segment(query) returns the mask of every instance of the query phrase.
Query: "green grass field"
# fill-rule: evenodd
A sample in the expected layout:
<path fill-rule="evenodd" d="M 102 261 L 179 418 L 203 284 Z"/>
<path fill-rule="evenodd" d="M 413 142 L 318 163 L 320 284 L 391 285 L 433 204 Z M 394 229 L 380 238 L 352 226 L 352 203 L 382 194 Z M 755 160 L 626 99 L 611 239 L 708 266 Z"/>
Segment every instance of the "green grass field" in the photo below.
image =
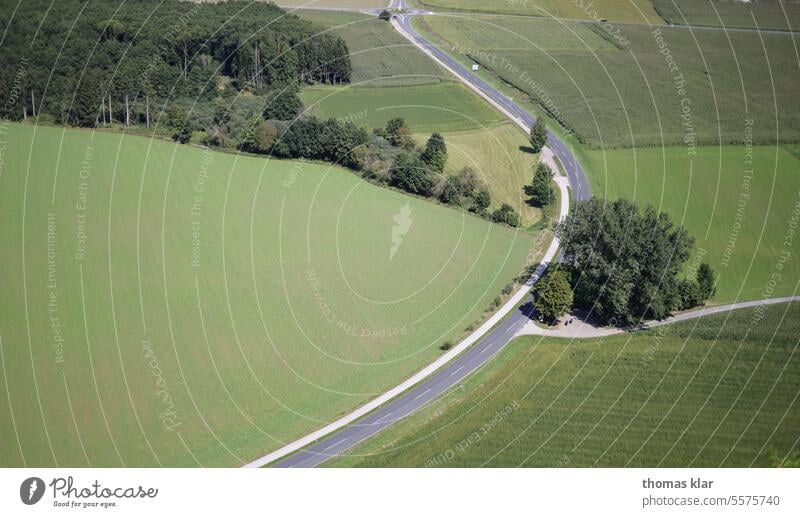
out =
<path fill-rule="evenodd" d="M 651 29 L 645 26 L 621 25 L 619 29 L 625 44 L 596 26 L 578 23 L 555 24 L 546 20 L 518 17 L 430 16 L 417 21 L 419 27 L 452 53 L 467 54 L 542 105 L 593 148 L 657 146 L 683 143 L 687 139 L 703 144 L 742 142 L 745 119 L 754 119 L 753 136 L 758 143 L 800 140 L 800 116 L 794 93 L 799 73 L 794 45 L 791 35 L 750 31 L 729 32 L 698 29 L 689 34 L 682 28 L 660 28 L 664 47 L 678 68 L 671 70 Z M 684 115 L 690 119 L 684 126 Z M 682 75 L 684 82 L 675 82 Z"/>
<path fill-rule="evenodd" d="M 517 339 L 476 375 L 426 408 L 349 452 L 347 457 L 330 462 L 328 466 L 401 467 L 517 467 L 581 467 L 596 466 L 665 467 L 768 466 L 770 451 L 782 458 L 798 453 L 800 362 L 800 303 L 769 306 L 761 315 L 753 309 L 720 314 L 642 332 L 586 341 L 570 341 L 529 337 Z"/>
<path fill-rule="evenodd" d="M 424 133 L 454 131 L 483 128 L 498 124 L 504 120 L 501 115 L 480 98 L 459 83 L 450 81 L 437 84 L 400 87 L 371 88 L 367 89 L 332 86 L 314 86 L 303 89 L 300 95 L 304 105 L 324 118 L 331 117 L 341 118 L 370 128 L 383 127 L 388 120 L 398 116 L 404 118 L 412 131 Z"/>
<path fill-rule="evenodd" d="M 439 355 L 438 345 L 463 334 L 522 267 L 533 238 L 457 211 L 363 182 L 353 173 L 326 165 L 239 156 L 137 137 L 11 124 L 7 128 L 0 181 L 0 251 L 5 299 L 0 312 L 0 457 L 2 466 L 237 465 L 314 429 L 390 387 Z M 406 206 L 410 225 L 392 256 L 393 227 Z"/>
<path fill-rule="evenodd" d="M 798 218 L 794 212 L 800 202 L 800 159 L 783 147 L 755 146 L 748 155 L 744 146 L 701 147 L 690 160 L 685 148 L 676 147 L 588 152 L 584 161 L 594 173 L 590 178 L 593 195 L 610 199 L 623 197 L 667 211 L 675 222 L 684 226 L 696 240 L 692 257 L 708 262 L 719 275 L 718 291 L 712 302 L 721 303 L 794 294 L 800 274 L 800 261 L 795 259 L 800 250 L 800 243 L 790 237 Z M 791 258 L 787 261 L 780 259 L 787 252 Z"/>
<path fill-rule="evenodd" d="M 343 38 L 346 42 L 350 53 L 353 70 L 351 84 L 362 87 L 391 86 L 436 83 L 449 78 L 447 73 L 393 29 L 390 24 L 373 16 L 357 13 L 307 10 L 295 12 L 298 16 L 316 23 L 325 30 L 329 30 Z"/>
<path fill-rule="evenodd" d="M 657 23 L 661 21 L 652 4 L 649 0 L 601 0 L 580 4 L 570 0 L 526 0 L 522 1 L 492 0 L 416 0 L 417 3 L 434 10 L 457 10 L 477 12 L 506 14 L 577 19 L 596 19 L 604 18 L 615 21 L 622 21 L 642 23 Z M 588 9 L 581 7 L 586 4 L 590 4 Z"/>
<path fill-rule="evenodd" d="M 698 0 L 653 0 L 653 7 L 668 22 L 678 25 L 696 25 L 754 28 L 765 29 L 796 30 L 800 29 L 800 6 L 797 2 L 772 0 L 762 0 L 746 3 L 742 2 Z"/>

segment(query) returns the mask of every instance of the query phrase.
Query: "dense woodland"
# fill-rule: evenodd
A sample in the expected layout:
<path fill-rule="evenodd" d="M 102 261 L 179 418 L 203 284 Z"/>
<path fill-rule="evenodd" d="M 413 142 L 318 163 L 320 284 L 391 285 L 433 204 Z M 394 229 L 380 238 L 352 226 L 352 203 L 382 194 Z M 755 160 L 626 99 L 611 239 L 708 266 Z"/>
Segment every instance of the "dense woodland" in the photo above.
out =
<path fill-rule="evenodd" d="M 161 113 L 177 106 L 194 106 L 199 118 L 215 109 L 204 107 L 236 94 L 261 95 L 293 85 L 316 82 L 331 83 L 349 82 L 351 69 L 347 46 L 341 38 L 320 32 L 310 23 L 282 11 L 273 4 L 254 2 L 191 3 L 174 0 L 141 0 L 90 2 L 75 0 L 26 0 L 22 2 L 0 0 L 0 24 L 7 29 L 0 48 L 0 115 L 16 121 L 45 113 L 58 122 L 79 126 L 116 123 L 152 125 Z"/>

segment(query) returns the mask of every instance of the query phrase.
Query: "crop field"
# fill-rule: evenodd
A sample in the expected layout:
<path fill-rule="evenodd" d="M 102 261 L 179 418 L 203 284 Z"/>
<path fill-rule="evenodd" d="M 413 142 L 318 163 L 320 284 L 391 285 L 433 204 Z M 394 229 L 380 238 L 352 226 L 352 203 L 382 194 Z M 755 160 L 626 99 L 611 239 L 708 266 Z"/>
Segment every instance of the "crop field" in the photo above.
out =
<path fill-rule="evenodd" d="M 518 17 L 428 16 L 417 25 L 451 52 L 470 55 L 473 59 L 525 93 L 589 145 L 598 148 L 657 146 L 687 143 L 692 145 L 742 142 L 745 119 L 755 120 L 751 135 L 756 143 L 797 141 L 800 137 L 800 108 L 794 100 L 796 86 L 800 75 L 793 39 L 789 34 L 697 29 L 687 38 L 684 28 L 658 28 L 659 34 L 644 26 L 620 25 L 617 39 L 596 25 L 571 23 L 555 24 L 549 21 Z"/>
<path fill-rule="evenodd" d="M 0 254 L 4 266 L 0 277 L 5 297 L 0 313 L 0 459 L 1 466 L 235 466 L 316 428 L 390 387 L 436 357 L 442 341 L 456 338 L 483 313 L 502 288 L 521 271 L 533 238 L 448 208 L 366 183 L 349 171 L 325 165 L 240 156 L 120 134 L 8 124 L 0 173 Z"/>
<path fill-rule="evenodd" d="M 350 451 L 347 457 L 330 462 L 329 466 L 454 467 L 579 467 L 598 466 L 663 467 L 770 466 L 773 455 L 780 459 L 798 454 L 800 363 L 800 303 L 736 311 L 634 333 L 593 340 L 570 341 L 532 337 L 518 338 L 480 372 L 426 408 L 401 423 Z"/>
<path fill-rule="evenodd" d="M 388 120 L 394 117 L 403 117 L 413 132 L 429 133 L 435 131 L 443 132 L 482 128 L 500 123 L 504 118 L 480 98 L 459 83 L 449 81 L 437 84 L 400 87 L 372 88 L 368 89 L 332 86 L 314 86 L 303 89 L 300 95 L 304 105 L 324 118 L 335 117 L 372 128 L 384 126 Z"/>
<path fill-rule="evenodd" d="M 653 0 L 654 9 L 667 21 L 677 25 L 698 25 L 753 28 L 787 30 L 800 30 L 800 6 L 797 2 L 774 0 L 762 0 L 755 2 L 742 2 L 699 0 Z"/>
<path fill-rule="evenodd" d="M 528 141 L 516 126 L 508 123 L 488 128 L 473 130 L 443 133 L 448 147 L 448 158 L 445 173 L 453 175 L 465 167 L 473 168 L 486 183 L 492 195 L 493 204 L 497 206 L 503 203 L 507 203 L 515 208 L 520 215 L 523 227 L 533 225 L 541 218 L 541 210 L 528 204 L 528 198 L 523 191 L 523 187 L 531 182 L 533 175 L 533 168 L 539 156 L 528 151 Z M 429 135 L 419 135 L 417 139 L 422 146 Z"/>
<path fill-rule="evenodd" d="M 685 148 L 675 147 L 660 149 L 651 148 L 588 152 L 585 161 L 596 174 L 589 176 L 594 195 L 611 199 L 623 197 L 634 200 L 642 205 L 649 204 L 669 213 L 677 224 L 683 224 L 695 239 L 694 258 L 708 262 L 719 275 L 717 293 L 712 302 L 721 303 L 795 294 L 797 287 L 795 283 L 800 276 L 800 261 L 794 259 L 800 252 L 800 241 L 791 237 L 800 217 L 800 159 L 783 147 L 754 146 L 750 152 L 743 146 L 700 147 L 696 155 L 689 157 Z M 782 254 L 788 254 L 792 259 L 784 260 Z"/>
<path fill-rule="evenodd" d="M 571 0 L 531 0 L 519 1 L 497 0 L 417 0 L 417 3 L 434 10 L 457 10 L 478 12 L 575 19 L 594 19 L 606 18 L 613 21 L 621 21 L 643 23 L 658 23 L 662 21 L 653 8 L 652 3 L 648 0 L 599 0 L 592 2 L 587 1 L 582 4 Z"/>
<path fill-rule="evenodd" d="M 394 30 L 390 24 L 373 16 L 357 13 L 306 10 L 294 13 L 303 18 L 315 22 L 325 30 L 329 30 L 343 38 L 347 44 L 350 53 L 353 70 L 351 84 L 362 87 L 391 86 L 436 83 L 448 77 L 446 72 Z"/>

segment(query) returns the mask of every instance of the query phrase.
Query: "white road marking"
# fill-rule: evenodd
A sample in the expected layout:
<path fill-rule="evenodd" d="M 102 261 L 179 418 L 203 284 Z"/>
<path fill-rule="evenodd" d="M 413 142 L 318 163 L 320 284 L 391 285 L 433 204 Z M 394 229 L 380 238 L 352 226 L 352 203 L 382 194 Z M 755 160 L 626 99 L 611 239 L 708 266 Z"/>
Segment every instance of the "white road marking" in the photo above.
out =
<path fill-rule="evenodd" d="M 324 452 L 340 444 L 345 441 L 346 441 L 346 438 L 344 438 L 329 446 L 324 449 L 323 452 Z"/>
<path fill-rule="evenodd" d="M 452 376 L 459 372 L 462 368 L 463 370 L 463 364 L 462 366 L 455 370 L 449 375 Z"/>
<path fill-rule="evenodd" d="M 392 413 L 390 412 L 388 413 L 375 422 L 375 424 L 377 424 L 381 422 L 385 419 L 389 417 Z"/>
<path fill-rule="evenodd" d="M 429 388 L 414 398 L 414 400 L 416 400 L 420 398 L 430 391 L 431 391 L 431 388 Z"/>

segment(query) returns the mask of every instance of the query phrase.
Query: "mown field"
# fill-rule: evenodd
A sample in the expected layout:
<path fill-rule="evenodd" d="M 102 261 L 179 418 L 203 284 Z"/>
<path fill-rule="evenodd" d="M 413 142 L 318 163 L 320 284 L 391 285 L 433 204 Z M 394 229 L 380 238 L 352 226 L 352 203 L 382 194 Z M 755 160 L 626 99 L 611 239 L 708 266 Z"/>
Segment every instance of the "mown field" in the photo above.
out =
<path fill-rule="evenodd" d="M 384 127 L 387 121 L 394 117 L 403 117 L 413 132 L 455 131 L 488 127 L 503 122 L 502 116 L 479 97 L 458 83 L 450 81 L 444 83 L 416 86 L 373 88 L 368 89 L 336 86 L 313 86 L 303 89 L 300 96 L 305 106 L 324 118 L 331 117 L 341 118 L 369 128 Z"/>
<path fill-rule="evenodd" d="M 619 25 L 619 39 L 594 25 L 575 23 L 554 24 L 550 21 L 519 17 L 431 16 L 417 21 L 418 27 L 454 53 L 466 54 L 532 98 L 592 147 L 636 147 L 691 143 L 712 144 L 742 142 L 745 119 L 754 119 L 753 138 L 759 143 L 800 140 L 800 118 L 794 92 L 800 73 L 792 37 L 786 34 L 700 29 L 688 34 L 684 28 L 659 28 L 661 40 L 647 26 Z"/>
<path fill-rule="evenodd" d="M 316 428 L 388 388 L 440 354 L 439 344 L 462 334 L 521 269 L 532 238 L 448 208 L 365 183 L 351 172 L 325 165 L 238 156 L 132 136 L 8 124 L 0 180 L 0 279 L 6 296 L 0 314 L 0 462 L 4 466 L 219 466 L 240 464 Z M 397 224 L 406 230 L 391 252 Z"/>
<path fill-rule="evenodd" d="M 490 188 L 495 206 L 506 203 L 514 207 L 521 216 L 522 225 L 526 227 L 536 223 L 541 217 L 541 210 L 530 205 L 523 191 L 524 186 L 532 181 L 534 165 L 538 162 L 538 155 L 528 152 L 526 140 L 518 128 L 510 123 L 506 123 L 489 128 L 443 133 L 448 149 L 448 160 L 445 169 L 445 174 L 455 174 L 465 167 L 469 167 L 478 173 Z M 418 140 L 422 146 L 429 135 L 418 135 Z"/>
<path fill-rule="evenodd" d="M 572 341 L 526 337 L 515 340 L 485 368 L 462 385 L 403 422 L 350 451 L 347 457 L 330 462 L 329 466 L 398 467 L 555 467 L 622 466 L 639 467 L 742 467 L 771 465 L 771 452 L 779 458 L 797 455 L 800 423 L 800 340 L 800 304 L 792 303 L 711 316 L 641 332 L 593 340 Z"/>
<path fill-rule="evenodd" d="M 800 206 L 800 159 L 782 146 L 755 146 L 749 153 L 744 146 L 701 147 L 691 158 L 683 147 L 650 148 L 588 152 L 584 161 L 595 174 L 589 176 L 593 194 L 610 199 L 623 197 L 667 211 L 675 222 L 684 226 L 695 239 L 693 257 L 708 262 L 719 275 L 717 293 L 712 302 L 721 303 L 794 294 L 800 274 L 800 261 L 796 260 L 800 245 L 791 235 L 798 222 Z M 787 254 L 792 258 L 784 261 L 783 254 Z"/>
<path fill-rule="evenodd" d="M 358 13 L 306 10 L 298 10 L 295 14 L 319 25 L 323 30 L 330 31 L 344 39 L 350 52 L 353 70 L 351 84 L 360 87 L 396 86 L 403 85 L 437 83 L 449 78 L 447 73 L 393 29 L 388 23 L 374 16 Z"/>
<path fill-rule="evenodd" d="M 653 0 L 653 7 L 667 22 L 679 25 L 694 25 L 723 26 L 729 28 L 743 27 L 748 28 L 790 30 L 796 30 L 800 28 L 800 4 L 791 1 L 769 0 L 760 0 L 756 2 L 743 2 L 699 0 Z"/>
<path fill-rule="evenodd" d="M 592 2 L 587 1 L 582 3 L 571 0 L 524 0 L 520 1 L 496 0 L 416 0 L 417 3 L 434 10 L 460 10 L 464 11 L 492 13 L 563 18 L 586 19 L 590 20 L 604 18 L 615 21 L 624 21 L 642 23 L 658 23 L 662 20 L 654 10 L 651 2 L 647 0 L 600 0 Z"/>

